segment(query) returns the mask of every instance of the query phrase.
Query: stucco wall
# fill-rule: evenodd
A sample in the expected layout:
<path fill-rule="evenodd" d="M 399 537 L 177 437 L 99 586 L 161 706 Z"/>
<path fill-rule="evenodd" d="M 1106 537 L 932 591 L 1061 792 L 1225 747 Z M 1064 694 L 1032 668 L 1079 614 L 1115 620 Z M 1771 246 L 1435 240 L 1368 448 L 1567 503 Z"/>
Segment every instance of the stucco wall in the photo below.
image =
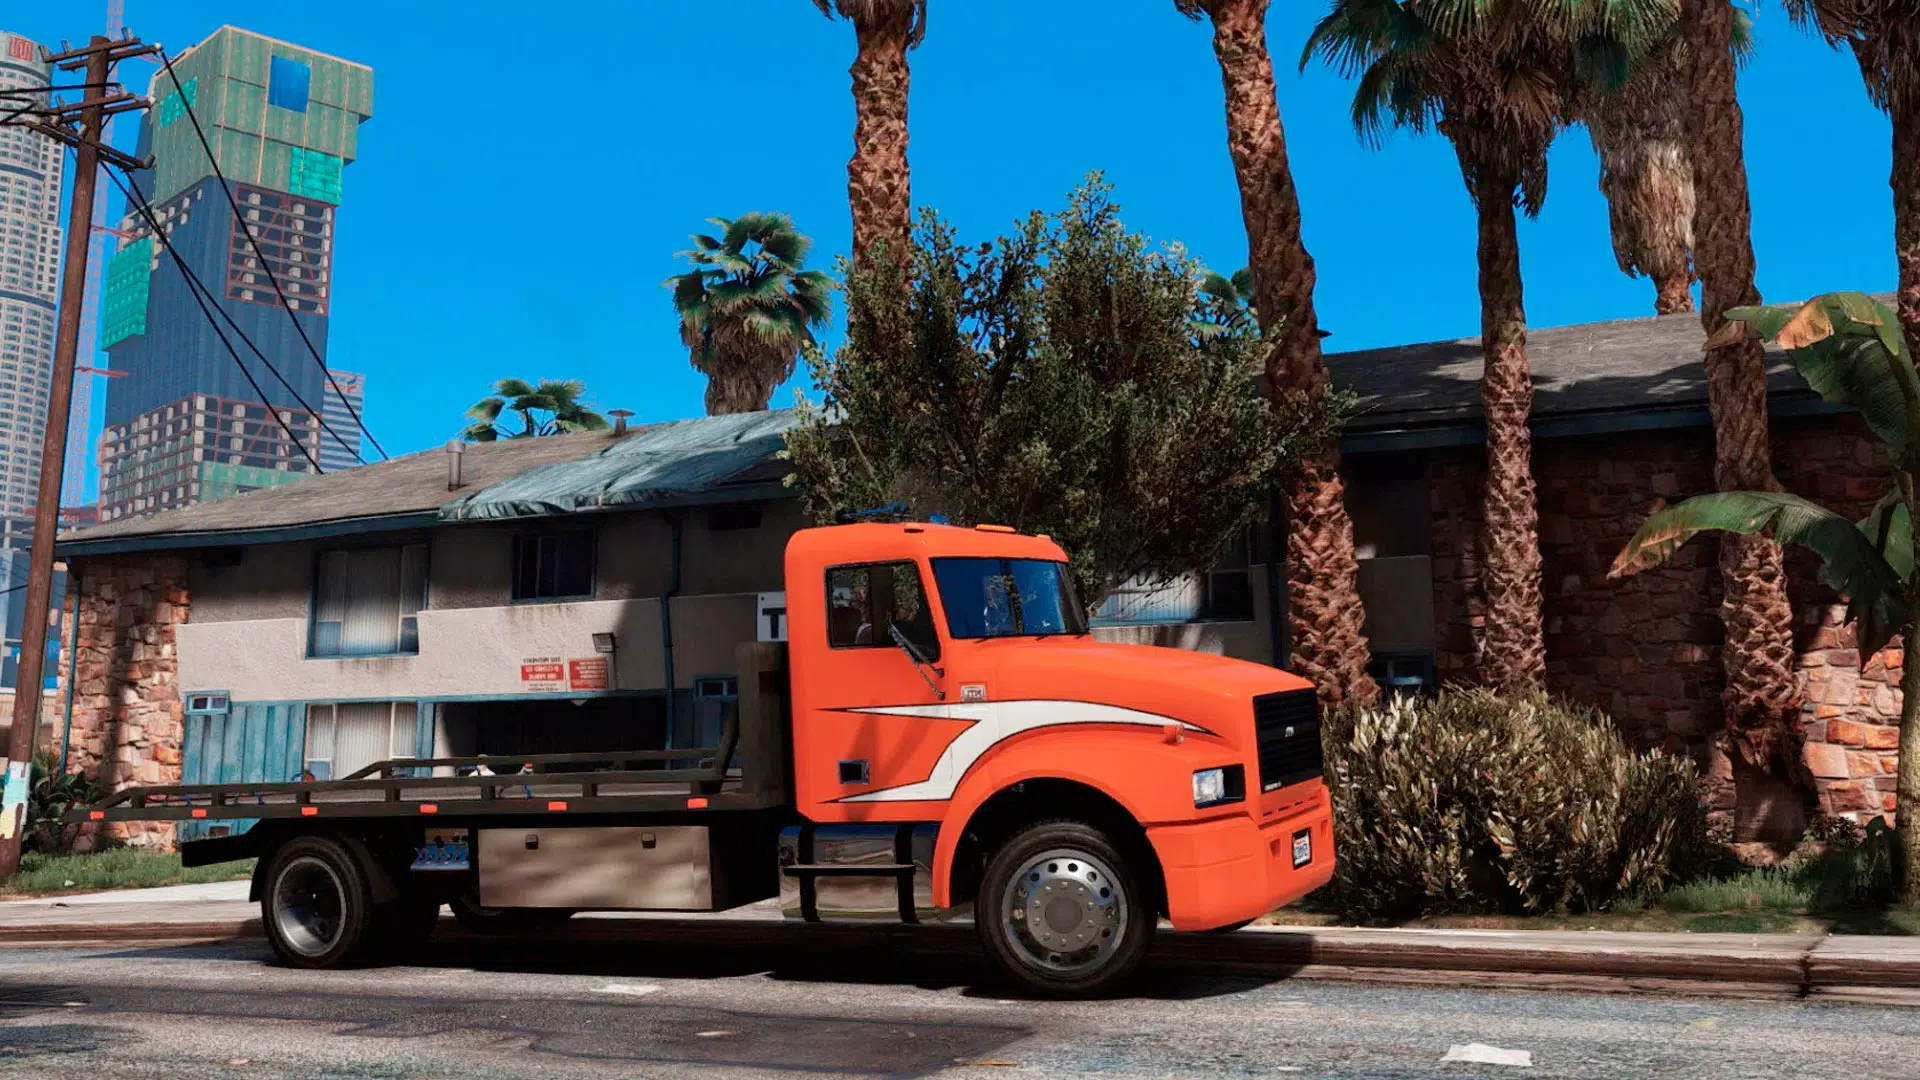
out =
<path fill-rule="evenodd" d="M 522 681 L 522 664 L 552 657 L 562 662 L 597 657 L 591 635 L 609 631 L 617 636 L 610 690 L 665 689 L 660 606 L 657 598 L 430 610 L 420 612 L 420 653 L 410 656 L 308 659 L 308 625 L 304 618 L 187 624 L 177 628 L 182 690 L 227 691 L 237 701 L 326 701 L 510 695 L 547 691 Z M 755 639 L 756 594 L 676 597 L 672 603 L 676 685 L 687 688 L 696 675 L 733 674 L 735 644 Z"/>
<path fill-rule="evenodd" d="M 238 561 L 227 565 L 199 554 L 187 556 L 188 578 L 194 601 L 194 621 L 202 622 L 306 617 L 310 601 L 315 548 L 309 543 L 293 543 L 228 549 Z"/>

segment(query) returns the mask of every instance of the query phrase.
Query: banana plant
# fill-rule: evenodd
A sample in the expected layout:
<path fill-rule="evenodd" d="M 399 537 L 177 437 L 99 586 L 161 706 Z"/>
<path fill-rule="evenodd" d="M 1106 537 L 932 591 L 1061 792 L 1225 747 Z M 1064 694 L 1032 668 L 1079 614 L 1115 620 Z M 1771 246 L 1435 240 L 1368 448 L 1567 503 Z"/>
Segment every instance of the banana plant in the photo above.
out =
<path fill-rule="evenodd" d="M 1828 402 L 1853 408 L 1883 446 L 1892 465 L 1889 489 L 1864 519 L 1856 521 L 1800 497 L 1780 492 L 1748 491 L 1719 492 L 1694 497 L 1649 516 L 1613 563 L 1609 576 L 1619 578 L 1660 564 L 1691 538 L 1705 532 L 1770 535 L 1777 543 L 1809 549 L 1820 559 L 1820 579 L 1847 600 L 1847 619 L 1855 626 L 1859 654 L 1864 660 L 1900 636 L 1904 658 L 1896 826 L 1901 838 L 1900 893 L 1905 902 L 1920 902 L 1920 832 L 1912 816 L 1920 804 L 1920 580 L 1916 579 L 1911 523 L 1920 512 L 1920 382 L 1895 312 L 1862 293 L 1844 292 L 1821 295 L 1800 305 L 1741 307 L 1727 311 L 1728 323 L 1706 343 L 1710 350 L 1751 332 L 1780 344 L 1809 386 Z"/>

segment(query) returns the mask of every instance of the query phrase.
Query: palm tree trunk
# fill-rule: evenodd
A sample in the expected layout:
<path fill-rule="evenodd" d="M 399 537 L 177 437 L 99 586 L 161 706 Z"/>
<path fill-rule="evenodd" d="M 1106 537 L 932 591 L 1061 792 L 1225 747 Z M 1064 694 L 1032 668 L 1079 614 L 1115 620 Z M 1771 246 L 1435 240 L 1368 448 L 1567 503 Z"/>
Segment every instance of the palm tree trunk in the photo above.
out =
<path fill-rule="evenodd" d="M 1505 692 L 1530 693 L 1545 690 L 1545 665 L 1537 498 L 1531 468 L 1530 410 L 1532 394 L 1514 194 L 1519 184 L 1484 183 L 1477 204 L 1479 228 L 1478 254 L 1484 364 L 1481 392 L 1487 432 L 1488 471 L 1484 500 L 1484 589 L 1487 608 L 1479 648 L 1480 681 Z M 1484 179 L 1495 172 L 1481 167 L 1476 173 Z"/>
<path fill-rule="evenodd" d="M 1735 89 L 1735 66 L 1731 48 L 1735 12 L 1727 0 L 1683 0 L 1682 16 L 1691 66 L 1692 102 L 1687 118 L 1695 173 L 1695 259 L 1702 281 L 1702 322 L 1709 335 L 1723 327 L 1728 308 L 1757 303 L 1747 178 L 1743 157 L 1743 120 Z M 1780 547 L 1765 537 L 1738 537 L 1721 541 L 1722 619 L 1725 628 L 1723 705 L 1734 749 L 1753 766 L 1788 778 L 1796 774 L 1798 749 L 1793 734 L 1799 709 L 1793 674 L 1792 620 Z M 1715 483 L 1720 490 L 1781 490 L 1771 468 L 1764 352 L 1758 339 L 1750 333 L 1737 342 L 1708 352 L 1705 359 L 1716 450 Z"/>
<path fill-rule="evenodd" d="M 1656 293 L 1656 314 L 1671 314 L 1693 312 L 1694 306 L 1691 290 L 1692 278 L 1690 272 L 1665 272 L 1655 277 Z"/>
<path fill-rule="evenodd" d="M 1920 365 L 1920 93 L 1894 98 L 1891 110 L 1893 141 L 1893 161 L 1891 185 L 1893 191 L 1898 279 L 1897 310 L 1911 358 Z"/>
<path fill-rule="evenodd" d="M 871 4 L 866 15 L 854 19 L 858 52 L 850 69 L 856 108 L 855 149 L 848 166 L 848 189 L 853 221 L 853 244 L 856 257 L 880 242 L 896 253 L 905 251 L 911 230 L 911 202 L 908 160 L 908 101 L 910 77 L 908 58 L 914 10 L 910 2 Z"/>
<path fill-rule="evenodd" d="M 1331 380 L 1322 353 L 1313 302 L 1316 270 L 1302 239 L 1298 193 L 1292 180 L 1265 30 L 1268 0 L 1216 0 L 1210 7 L 1214 47 L 1223 76 L 1229 148 L 1237 177 L 1256 288 L 1256 308 L 1263 335 L 1272 343 L 1265 377 L 1277 408 L 1321 399 Z M 1337 445 L 1328 445 L 1302 462 L 1286 487 L 1288 612 L 1292 643 L 1289 667 L 1316 684 L 1323 706 L 1372 705 L 1379 690 L 1367 672 L 1371 654 L 1365 637 L 1352 523 L 1344 502 Z"/>

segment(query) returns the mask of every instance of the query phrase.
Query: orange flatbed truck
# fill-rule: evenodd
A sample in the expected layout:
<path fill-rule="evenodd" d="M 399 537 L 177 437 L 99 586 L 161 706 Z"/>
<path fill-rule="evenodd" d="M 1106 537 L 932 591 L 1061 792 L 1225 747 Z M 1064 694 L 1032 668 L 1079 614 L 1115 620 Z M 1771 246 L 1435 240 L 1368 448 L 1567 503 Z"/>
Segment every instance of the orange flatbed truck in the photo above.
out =
<path fill-rule="evenodd" d="M 716 746 L 499 758 L 396 759 L 329 781 L 129 788 L 71 815 L 71 820 L 227 820 L 252 826 L 182 845 L 189 866 L 257 857 L 253 888 L 272 947 L 284 963 L 314 969 L 378 961 L 426 938 L 445 903 L 470 927 L 525 932 L 584 910 L 717 911 L 781 897 L 788 915 L 929 921 L 972 913 L 982 949 L 1000 971 L 1042 994 L 1099 993 L 1125 979 L 1140 963 L 1162 915 L 1182 932 L 1234 928 L 1329 880 L 1335 861 L 1314 688 L 1279 669 L 1195 652 L 1093 640 L 1061 547 L 1044 536 L 907 521 L 870 521 L 798 531 L 785 550 L 785 609 L 765 612 L 773 642 L 741 644 L 741 701 Z"/>

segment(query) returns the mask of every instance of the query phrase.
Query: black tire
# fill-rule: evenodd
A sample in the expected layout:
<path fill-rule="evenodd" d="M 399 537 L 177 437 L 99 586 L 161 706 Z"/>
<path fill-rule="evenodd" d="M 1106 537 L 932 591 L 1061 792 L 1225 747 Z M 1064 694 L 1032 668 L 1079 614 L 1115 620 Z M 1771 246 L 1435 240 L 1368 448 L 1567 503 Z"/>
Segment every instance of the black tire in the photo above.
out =
<path fill-rule="evenodd" d="M 1033 992 L 1050 997 L 1088 997 L 1108 993 L 1128 980 L 1142 963 L 1157 927 L 1156 908 L 1142 860 L 1101 830 L 1080 821 L 1054 820 L 1031 825 L 1006 840 L 987 862 L 975 906 L 975 927 L 985 951 L 999 971 Z"/>
<path fill-rule="evenodd" d="M 358 861 L 344 843 L 328 837 L 302 836 L 289 841 L 274 854 L 265 875 L 261 897 L 262 921 L 270 944 L 281 962 L 297 968 L 326 969 L 351 966 L 359 962 L 369 948 L 380 943 L 370 886 Z"/>
<path fill-rule="evenodd" d="M 476 896 L 470 891 L 460 895 L 449 905 L 462 929 L 468 933 L 491 936 L 534 933 L 555 928 L 569 920 L 574 914 L 573 910 L 557 909 L 491 908 L 480 905 Z"/>

